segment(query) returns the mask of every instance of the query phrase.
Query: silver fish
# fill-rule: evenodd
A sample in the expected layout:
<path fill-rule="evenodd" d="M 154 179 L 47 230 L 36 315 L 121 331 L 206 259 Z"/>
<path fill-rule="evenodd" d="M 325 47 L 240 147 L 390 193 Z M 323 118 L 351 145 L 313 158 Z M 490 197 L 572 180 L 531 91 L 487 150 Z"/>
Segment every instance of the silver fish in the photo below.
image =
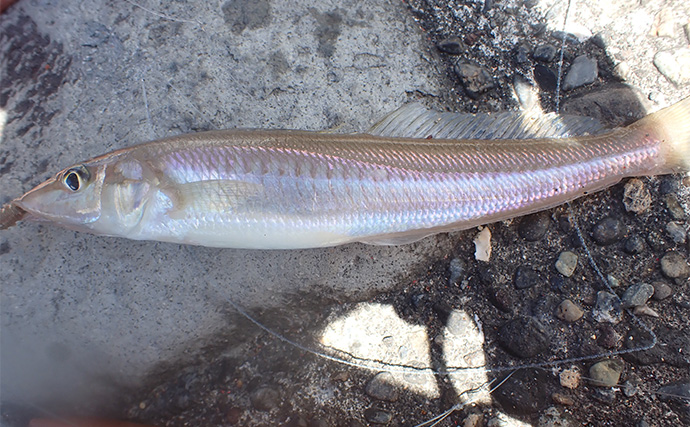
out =
<path fill-rule="evenodd" d="M 103 235 L 218 247 L 276 249 L 324 247 L 348 243 L 399 244 L 412 242 L 435 233 L 458 230 L 543 210 L 615 184 L 625 177 L 664 174 L 690 170 L 690 97 L 626 127 L 599 134 L 557 138 L 545 136 L 563 135 L 563 129 L 543 130 L 564 121 L 505 118 L 468 120 L 458 115 L 433 113 L 405 107 L 384 119 L 367 134 L 345 135 L 298 131 L 224 130 L 176 136 L 116 151 L 68 168 L 5 206 L 0 210 L 0 228 L 7 228 L 24 218 L 45 220 L 73 229 Z M 574 121 L 581 131 L 595 130 L 596 126 Z M 499 138 L 515 137 L 528 139 L 493 139 L 497 133 Z"/>

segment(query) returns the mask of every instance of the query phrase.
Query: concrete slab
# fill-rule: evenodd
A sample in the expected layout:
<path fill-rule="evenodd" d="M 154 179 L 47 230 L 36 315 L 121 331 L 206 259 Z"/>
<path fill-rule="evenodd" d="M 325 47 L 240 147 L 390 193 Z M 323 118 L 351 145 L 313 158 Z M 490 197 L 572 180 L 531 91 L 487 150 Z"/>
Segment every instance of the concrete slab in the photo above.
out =
<path fill-rule="evenodd" d="M 62 1 L 22 1 L 7 11 L 0 21 L 0 106 L 4 119 L 0 146 L 2 202 L 8 201 L 70 164 L 131 144 L 185 132 L 234 127 L 364 130 L 378 117 L 417 96 L 439 96 L 440 85 L 421 32 L 400 2 L 325 1 L 312 4 L 281 1 L 194 3 L 153 1 L 137 2 Z M 102 402 L 135 385 L 155 366 L 196 357 L 202 349 L 220 340 L 230 346 L 246 338 L 225 299 L 229 295 L 242 307 L 270 310 L 296 303 L 302 316 L 326 302 L 365 298 L 392 287 L 429 257 L 447 252 L 453 243 L 445 237 L 430 239 L 421 245 L 387 248 L 359 245 L 321 250 L 273 252 L 221 250 L 96 237 L 27 222 L 0 235 L 0 269 L 2 277 L 0 370 L 3 401 L 40 402 L 57 398 L 69 402 Z"/>

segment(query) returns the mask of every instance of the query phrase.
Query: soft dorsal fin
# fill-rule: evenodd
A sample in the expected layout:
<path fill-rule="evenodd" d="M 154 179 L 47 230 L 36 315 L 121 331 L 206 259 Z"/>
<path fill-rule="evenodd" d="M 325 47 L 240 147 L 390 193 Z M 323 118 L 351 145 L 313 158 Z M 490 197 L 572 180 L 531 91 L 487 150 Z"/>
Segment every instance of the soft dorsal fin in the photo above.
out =
<path fill-rule="evenodd" d="M 598 133 L 604 128 L 598 120 L 580 116 L 518 112 L 486 113 L 474 114 L 439 112 L 429 110 L 419 103 L 412 103 L 395 110 L 370 128 L 367 133 L 378 136 L 444 139 L 510 139 L 555 138 Z"/>

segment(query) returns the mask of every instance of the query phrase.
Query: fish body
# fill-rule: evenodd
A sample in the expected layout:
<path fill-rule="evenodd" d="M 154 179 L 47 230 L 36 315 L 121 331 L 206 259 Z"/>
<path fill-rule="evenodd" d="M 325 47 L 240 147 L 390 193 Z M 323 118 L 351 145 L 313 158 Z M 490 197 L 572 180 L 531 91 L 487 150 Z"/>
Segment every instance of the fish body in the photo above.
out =
<path fill-rule="evenodd" d="M 609 186 L 626 177 L 687 171 L 690 154 L 690 98 L 626 127 L 599 134 L 561 138 L 500 139 L 496 140 L 434 138 L 428 139 L 362 134 L 347 135 L 298 131 L 231 130 L 206 132 L 172 137 L 116 151 L 61 171 L 54 177 L 4 207 L 7 226 L 21 216 L 55 222 L 69 228 L 105 235 L 218 247 L 276 249 L 323 247 L 353 242 L 380 244 L 408 243 L 438 232 L 464 229 L 549 208 Z"/>

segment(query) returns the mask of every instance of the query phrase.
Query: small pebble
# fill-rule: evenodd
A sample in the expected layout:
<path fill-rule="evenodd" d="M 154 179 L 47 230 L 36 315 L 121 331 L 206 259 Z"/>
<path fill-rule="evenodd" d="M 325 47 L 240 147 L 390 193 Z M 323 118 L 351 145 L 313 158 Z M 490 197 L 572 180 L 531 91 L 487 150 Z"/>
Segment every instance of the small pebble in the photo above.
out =
<path fill-rule="evenodd" d="M 614 276 L 610 274 L 608 274 L 606 279 L 610 287 L 615 288 L 619 287 L 620 285 L 620 281 Z"/>
<path fill-rule="evenodd" d="M 533 414 L 545 409 L 551 402 L 551 395 L 552 393 L 550 385 L 552 378 L 550 374 L 543 369 L 526 368 L 517 370 L 508 378 L 503 382 L 498 378 L 502 385 L 491 394 L 508 414 L 522 415 Z M 511 424 L 502 424 L 504 426 Z"/>
<path fill-rule="evenodd" d="M 651 298 L 654 292 L 654 288 L 652 285 L 645 283 L 637 283 L 627 288 L 621 299 L 623 308 L 628 308 L 642 306 Z"/>
<path fill-rule="evenodd" d="M 451 36 L 438 43 L 437 47 L 441 51 L 448 54 L 453 55 L 459 55 L 465 51 L 466 47 L 464 43 L 460 37 L 456 36 Z"/>
<path fill-rule="evenodd" d="M 675 279 L 676 278 L 687 278 L 690 273 L 690 269 L 686 260 L 681 254 L 675 251 L 669 251 L 661 259 L 660 263 L 662 272 L 666 277 Z"/>
<path fill-rule="evenodd" d="M 646 211 L 650 208 L 652 201 L 651 196 L 643 181 L 634 177 L 626 183 L 624 187 L 623 201 L 626 211 L 640 214 Z"/>
<path fill-rule="evenodd" d="M 537 241 L 543 238 L 547 233 L 550 223 L 550 219 L 548 215 L 544 213 L 538 213 L 523 217 L 520 221 L 518 228 L 518 234 L 524 239 L 528 241 Z"/>
<path fill-rule="evenodd" d="M 489 292 L 489 299 L 495 307 L 502 311 L 506 313 L 511 313 L 515 304 L 515 298 L 511 290 L 506 287 L 500 286 L 491 288 Z"/>
<path fill-rule="evenodd" d="M 549 339 L 545 327 L 538 321 L 532 317 L 520 316 L 509 321 L 499 328 L 498 333 L 498 342 L 504 349 L 515 356 L 522 358 L 529 358 L 537 355 L 547 350 L 549 345 Z"/>
<path fill-rule="evenodd" d="M 475 247 L 475 259 L 479 261 L 489 262 L 491 255 L 491 237 L 492 237 L 490 229 L 488 227 L 484 227 L 475 237 L 474 241 Z"/>
<path fill-rule="evenodd" d="M 398 398 L 398 390 L 393 384 L 394 380 L 393 375 L 389 372 L 381 372 L 372 378 L 366 386 L 365 392 L 369 396 L 375 399 L 392 402 L 396 401 Z"/>
<path fill-rule="evenodd" d="M 654 310 L 648 306 L 647 305 L 643 305 L 641 306 L 636 306 L 633 311 L 634 314 L 640 316 L 646 316 L 650 317 L 659 318 L 660 317 L 659 313 Z"/>
<path fill-rule="evenodd" d="M 599 345 L 605 348 L 610 349 L 617 348 L 621 341 L 621 336 L 610 323 L 602 323 L 598 329 L 597 338 L 596 340 Z"/>
<path fill-rule="evenodd" d="M 581 319 L 584 313 L 583 310 L 570 300 L 566 299 L 558 306 L 556 315 L 560 319 L 571 323 Z"/>
<path fill-rule="evenodd" d="M 676 195 L 672 193 L 664 195 L 664 199 L 666 206 L 666 208 L 671 216 L 675 220 L 683 220 L 686 218 L 686 214 Z"/>
<path fill-rule="evenodd" d="M 554 403 L 564 406 L 570 406 L 574 405 L 575 401 L 570 397 L 564 394 L 560 393 L 554 393 L 552 396 Z"/>
<path fill-rule="evenodd" d="M 457 284 L 462 278 L 465 271 L 465 263 L 459 258 L 453 258 L 449 265 L 449 270 L 450 274 L 449 283 L 450 286 Z"/>
<path fill-rule="evenodd" d="M 515 53 L 515 59 L 517 63 L 524 64 L 528 62 L 529 62 L 528 53 L 529 55 L 529 47 L 523 44 L 521 44 L 516 48 Z"/>
<path fill-rule="evenodd" d="M 563 81 L 563 90 L 571 90 L 594 82 L 598 76 L 598 68 L 597 61 L 588 57 L 585 55 L 581 55 L 576 57 L 573 62 Z"/>
<path fill-rule="evenodd" d="M 470 98 L 477 99 L 479 95 L 494 87 L 493 77 L 491 75 L 486 69 L 475 63 L 466 60 L 462 60 L 455 65 L 454 70 L 461 82 Z"/>
<path fill-rule="evenodd" d="M 666 230 L 668 234 L 671 238 L 676 244 L 682 244 L 686 242 L 686 231 L 684 226 L 680 223 L 675 221 L 670 221 L 666 226 Z"/>
<path fill-rule="evenodd" d="M 552 69 L 541 64 L 537 64 L 534 68 L 533 72 L 534 78 L 537 83 L 540 89 L 545 92 L 550 92 L 554 91 L 557 87 L 557 78 L 556 74 Z"/>
<path fill-rule="evenodd" d="M 551 62 L 554 58 L 558 51 L 557 48 L 552 45 L 548 44 L 544 44 L 539 46 L 534 49 L 533 55 L 534 59 L 539 61 L 546 62 Z"/>
<path fill-rule="evenodd" d="M 577 368 L 573 367 L 562 371 L 559 376 L 560 384 L 564 387 L 570 389 L 575 389 L 579 387 L 581 376 L 580 372 Z"/>
<path fill-rule="evenodd" d="M 612 387 L 618 384 L 624 366 L 621 361 L 614 359 L 609 359 L 597 363 L 591 366 L 589 370 L 589 377 L 593 385 L 603 387 Z"/>
<path fill-rule="evenodd" d="M 600 323 L 609 322 L 607 323 L 618 324 L 622 319 L 622 308 L 620 300 L 617 296 L 606 291 L 599 291 L 597 294 L 597 298 L 595 306 L 592 313 L 595 320 Z"/>
<path fill-rule="evenodd" d="M 669 7 L 663 7 L 655 19 L 655 25 L 652 29 L 652 35 L 660 37 L 664 37 L 673 38 L 675 33 L 674 29 L 675 25 L 673 13 L 673 9 Z"/>
<path fill-rule="evenodd" d="M 626 232 L 624 224 L 619 219 L 612 217 L 606 217 L 598 222 L 594 227 L 592 234 L 592 236 L 596 243 L 603 246 L 610 245 L 617 242 L 623 238 Z"/>
<path fill-rule="evenodd" d="M 571 277 L 576 269 L 578 260 L 578 256 L 574 253 L 569 251 L 564 252 L 560 253 L 559 257 L 555 264 L 556 270 L 564 276 L 567 277 Z"/>
<path fill-rule="evenodd" d="M 613 71 L 616 76 L 621 80 L 626 81 L 631 77 L 632 71 L 630 64 L 626 61 L 622 61 L 615 66 Z"/>
<path fill-rule="evenodd" d="M 690 48 L 678 48 L 659 52 L 654 57 L 653 62 L 660 73 L 670 81 L 676 85 L 681 86 L 690 82 Z"/>
<path fill-rule="evenodd" d="M 387 424 L 391 421 L 393 417 L 391 413 L 387 411 L 381 409 L 375 408 L 367 408 L 364 412 L 364 416 L 366 420 L 370 423 L 375 424 Z"/>
<path fill-rule="evenodd" d="M 639 390 L 640 380 L 634 373 L 630 373 L 628 379 L 623 384 L 622 390 L 625 396 L 631 397 L 637 394 Z"/>
<path fill-rule="evenodd" d="M 658 392 L 659 392 L 658 398 L 665 401 L 674 400 L 674 399 L 682 402 L 683 400 L 690 401 L 690 382 L 686 380 L 668 384 L 659 388 Z"/>
<path fill-rule="evenodd" d="M 657 281 L 652 284 L 654 290 L 653 299 L 660 301 L 665 299 L 669 297 L 672 293 L 672 288 L 667 284 L 661 281 Z"/>
<path fill-rule="evenodd" d="M 533 286 L 539 282 L 540 280 L 539 274 L 534 270 L 527 266 L 519 266 L 516 271 L 514 278 L 514 284 L 517 289 L 525 289 Z"/>
<path fill-rule="evenodd" d="M 483 418 L 482 414 L 475 413 L 471 413 L 464 419 L 463 423 L 463 427 L 478 427 L 482 425 Z"/>
<path fill-rule="evenodd" d="M 637 235 L 634 235 L 625 240 L 624 245 L 624 251 L 629 254 L 638 254 L 643 252 L 645 248 L 645 240 L 641 237 Z"/>

